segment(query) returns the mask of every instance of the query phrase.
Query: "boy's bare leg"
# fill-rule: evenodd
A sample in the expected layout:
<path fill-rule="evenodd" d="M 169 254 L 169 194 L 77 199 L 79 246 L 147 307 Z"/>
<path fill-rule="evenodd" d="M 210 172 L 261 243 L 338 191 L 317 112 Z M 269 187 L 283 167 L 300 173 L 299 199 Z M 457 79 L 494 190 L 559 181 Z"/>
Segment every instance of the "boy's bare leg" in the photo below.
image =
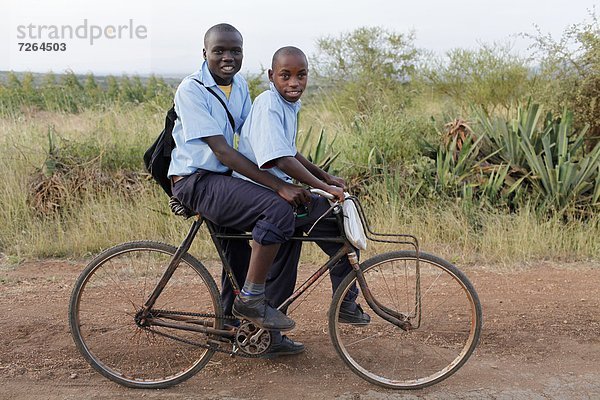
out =
<path fill-rule="evenodd" d="M 262 245 L 253 240 L 252 239 L 251 244 L 252 251 L 246 280 L 255 283 L 265 283 L 269 270 L 274 261 L 281 244 Z"/>
<path fill-rule="evenodd" d="M 279 330 L 283 331 L 293 329 L 295 325 L 294 321 L 288 317 L 282 312 L 270 306 L 267 302 L 265 295 L 265 283 L 269 270 L 273 263 L 281 244 L 261 245 L 253 240 L 251 243 L 252 251 L 249 268 L 245 284 L 241 292 L 237 297 L 234 302 L 232 311 L 234 316 L 249 320 L 262 328 L 270 330 Z"/>

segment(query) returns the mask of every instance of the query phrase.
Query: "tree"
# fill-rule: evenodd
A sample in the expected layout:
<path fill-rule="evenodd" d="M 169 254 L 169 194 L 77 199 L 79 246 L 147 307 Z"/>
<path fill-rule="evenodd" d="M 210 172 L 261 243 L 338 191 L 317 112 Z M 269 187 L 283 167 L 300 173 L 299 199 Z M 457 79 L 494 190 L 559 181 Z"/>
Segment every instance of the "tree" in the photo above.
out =
<path fill-rule="evenodd" d="M 110 74 L 107 78 L 107 96 L 111 101 L 115 101 L 118 99 L 120 91 L 119 83 L 115 77 L 111 75 Z"/>
<path fill-rule="evenodd" d="M 334 89 L 329 93 L 342 110 L 348 111 L 351 116 L 371 114 L 385 106 L 396 111 L 404 108 L 414 95 L 405 86 L 411 81 L 415 68 L 418 52 L 414 46 L 414 33 L 402 34 L 390 31 L 380 27 L 362 27 L 348 33 L 344 33 L 337 37 L 327 37 L 317 40 L 317 52 L 311 59 L 311 75 L 316 76 L 317 86 Z"/>
<path fill-rule="evenodd" d="M 344 33 L 337 37 L 325 37 L 317 40 L 317 54 L 310 60 L 318 75 L 334 81 L 359 81 L 365 79 L 373 81 L 385 81 L 394 80 L 404 82 L 409 80 L 415 69 L 415 61 L 418 53 L 414 45 L 414 33 L 402 34 L 390 31 L 380 27 L 362 27 L 348 33 Z"/>
<path fill-rule="evenodd" d="M 590 145 L 600 139 L 600 83 L 600 24 L 595 11 L 589 11 L 590 20 L 575 24 L 565 30 L 560 39 L 556 40 L 549 34 L 544 34 L 538 27 L 536 35 L 523 35 L 533 41 L 532 48 L 535 55 L 541 55 L 541 64 L 540 79 L 544 82 L 538 94 L 550 107 L 553 111 L 559 113 L 565 108 L 573 111 L 578 125 L 588 124 L 590 128 L 588 136 L 591 140 Z"/>
<path fill-rule="evenodd" d="M 525 59 L 513 53 L 510 44 L 493 44 L 484 44 L 478 49 L 474 50 L 458 48 L 447 51 L 445 58 L 434 58 L 423 70 L 423 76 L 426 82 L 431 85 L 435 91 L 449 97 L 454 103 L 466 108 L 474 103 L 491 111 L 500 106 L 507 110 L 516 102 L 528 94 L 529 72 Z"/>
<path fill-rule="evenodd" d="M 89 106 L 93 104 L 97 104 L 100 98 L 101 91 L 92 73 L 86 75 L 84 86 L 84 90 L 86 98 L 86 106 Z"/>

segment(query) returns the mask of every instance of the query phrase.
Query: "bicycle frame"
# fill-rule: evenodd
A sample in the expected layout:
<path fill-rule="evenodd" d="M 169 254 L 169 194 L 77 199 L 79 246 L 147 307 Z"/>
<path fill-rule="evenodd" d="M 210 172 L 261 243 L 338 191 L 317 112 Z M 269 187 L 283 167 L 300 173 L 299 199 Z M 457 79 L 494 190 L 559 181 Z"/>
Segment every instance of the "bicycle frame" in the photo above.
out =
<path fill-rule="evenodd" d="M 416 329 L 420 326 L 421 316 L 420 272 L 418 261 L 419 253 L 418 239 L 412 235 L 402 234 L 387 234 L 375 233 L 370 227 L 366 219 L 363 208 L 356 197 L 351 196 L 345 201 L 353 201 L 356 205 L 368 239 L 377 242 L 410 245 L 415 248 L 417 259 L 416 268 L 415 315 L 406 315 L 388 308 L 376 300 L 369 289 L 359 264 L 356 250 L 345 236 L 343 225 L 343 215 L 341 205 L 335 204 L 333 208 L 333 215 L 341 233 L 340 237 L 317 237 L 295 236 L 289 240 L 311 242 L 324 241 L 342 243 L 342 248 L 317 270 L 303 283 L 277 308 L 281 309 L 288 307 L 343 257 L 347 256 L 357 277 L 357 281 L 370 308 L 382 318 L 404 330 Z M 224 255 L 220 240 L 248 240 L 252 238 L 251 234 L 235 234 L 219 233 L 215 224 L 196 215 L 196 218 L 182 243 L 178 248 L 159 282 L 150 295 L 136 319 L 138 324 L 143 325 L 152 324 L 171 328 L 204 333 L 226 338 L 231 338 L 236 334 L 231 330 L 214 328 L 211 322 L 182 315 L 159 315 L 163 318 L 168 318 L 176 322 L 169 322 L 155 318 L 159 316 L 152 313 L 152 307 L 174 273 L 182 257 L 189 249 L 203 222 L 206 221 L 206 225 L 222 262 L 224 270 L 231 284 L 235 294 L 239 293 L 239 287 L 233 275 L 232 269 Z"/>

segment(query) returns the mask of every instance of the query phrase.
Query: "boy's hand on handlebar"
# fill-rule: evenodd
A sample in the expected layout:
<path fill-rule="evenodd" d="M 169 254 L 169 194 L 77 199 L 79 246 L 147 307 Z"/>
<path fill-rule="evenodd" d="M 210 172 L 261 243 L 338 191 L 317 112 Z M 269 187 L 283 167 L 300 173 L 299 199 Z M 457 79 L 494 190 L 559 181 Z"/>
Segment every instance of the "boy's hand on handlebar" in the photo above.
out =
<path fill-rule="evenodd" d="M 343 202 L 345 198 L 344 191 L 341 187 L 335 186 L 330 185 L 326 191 L 335 197 L 335 200 L 342 202 Z"/>
<path fill-rule="evenodd" d="M 345 180 L 339 177 L 330 174 L 326 174 L 324 180 L 326 184 L 339 187 L 343 189 L 346 189 L 346 184 Z"/>
<path fill-rule="evenodd" d="M 310 203 L 310 192 L 302 187 L 292 184 L 284 183 L 277 189 L 276 193 L 285 200 L 289 203 L 294 206 L 298 206 Z"/>

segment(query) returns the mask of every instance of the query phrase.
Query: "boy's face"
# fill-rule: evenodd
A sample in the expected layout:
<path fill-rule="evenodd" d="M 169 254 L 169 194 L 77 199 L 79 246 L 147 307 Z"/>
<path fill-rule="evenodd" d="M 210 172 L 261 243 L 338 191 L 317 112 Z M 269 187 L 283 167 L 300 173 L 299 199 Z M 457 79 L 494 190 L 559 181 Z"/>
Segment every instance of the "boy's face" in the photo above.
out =
<path fill-rule="evenodd" d="M 222 85 L 230 85 L 234 75 L 240 70 L 242 65 L 243 53 L 242 49 L 243 43 L 241 35 L 237 32 L 216 32 L 211 34 L 206 42 L 203 51 L 204 58 L 207 62 L 210 71 L 217 84 Z"/>
<path fill-rule="evenodd" d="M 295 102 L 299 100 L 307 84 L 308 78 L 308 68 L 306 58 L 300 54 L 288 54 L 279 56 L 272 68 L 268 71 L 269 79 L 284 99 L 290 102 Z"/>

